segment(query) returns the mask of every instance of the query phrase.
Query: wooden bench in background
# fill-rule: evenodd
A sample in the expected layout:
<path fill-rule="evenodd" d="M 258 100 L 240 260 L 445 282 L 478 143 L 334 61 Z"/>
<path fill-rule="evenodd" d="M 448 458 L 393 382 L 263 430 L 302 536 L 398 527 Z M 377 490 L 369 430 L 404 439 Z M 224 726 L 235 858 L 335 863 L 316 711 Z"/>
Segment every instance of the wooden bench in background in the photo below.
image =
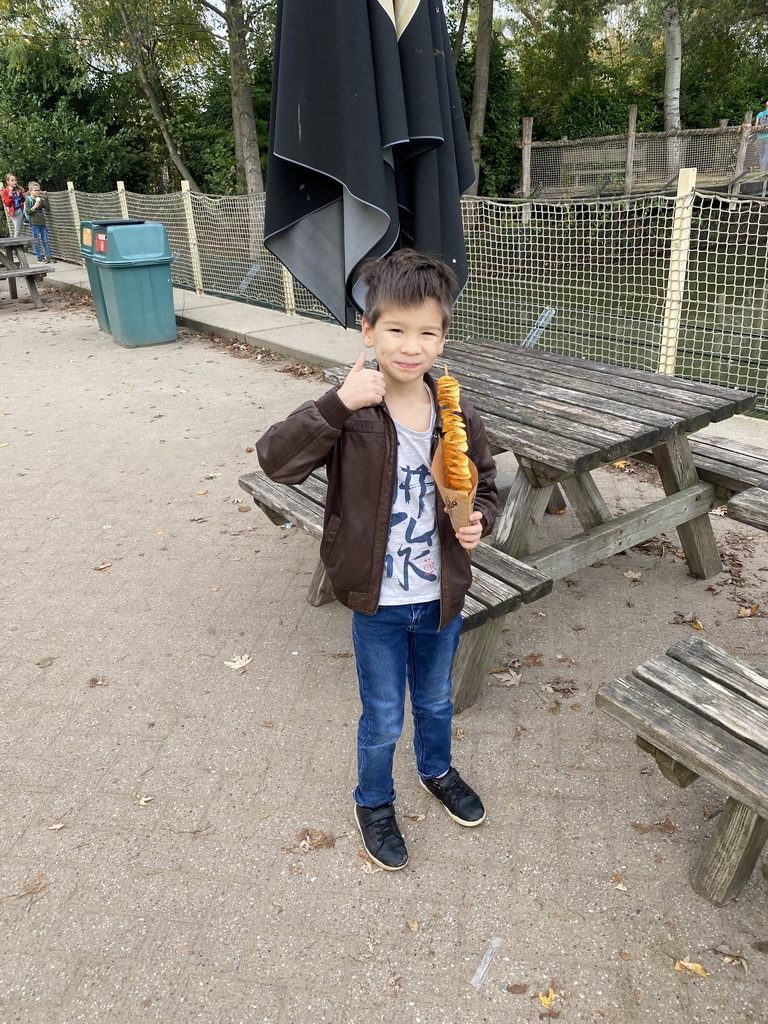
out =
<path fill-rule="evenodd" d="M 728 796 L 713 835 L 690 881 L 695 891 L 719 907 L 738 893 L 750 876 L 768 836 L 768 677 L 737 657 L 699 637 L 691 637 L 672 646 L 665 656 L 650 659 L 629 675 L 603 685 L 596 695 L 596 706 L 636 731 L 638 746 L 654 756 L 665 778 L 684 788 L 701 776 Z"/>
<path fill-rule="evenodd" d="M 768 450 L 763 449 L 727 438 L 697 434 L 689 438 L 694 464 L 701 480 L 713 484 L 717 496 L 727 503 L 729 517 L 761 529 L 768 530 Z M 639 461 L 653 464 L 652 452 L 644 452 L 633 457 Z"/>
<path fill-rule="evenodd" d="M 531 603 L 551 592 L 553 579 L 484 542 L 472 553 L 473 581 L 463 609 L 462 635 L 493 619 L 503 617 L 523 604 Z M 319 541 L 322 535 L 327 482 L 322 472 L 313 473 L 303 484 L 291 485 L 276 483 L 259 471 L 240 476 L 239 483 L 274 524 L 283 525 L 288 522 L 300 527 Z M 456 714 L 475 703 L 493 652 L 473 653 L 471 660 L 464 658 L 460 647 L 454 668 L 454 709 Z M 323 565 L 319 561 L 310 584 L 307 599 L 310 604 L 318 606 L 334 599 Z"/>

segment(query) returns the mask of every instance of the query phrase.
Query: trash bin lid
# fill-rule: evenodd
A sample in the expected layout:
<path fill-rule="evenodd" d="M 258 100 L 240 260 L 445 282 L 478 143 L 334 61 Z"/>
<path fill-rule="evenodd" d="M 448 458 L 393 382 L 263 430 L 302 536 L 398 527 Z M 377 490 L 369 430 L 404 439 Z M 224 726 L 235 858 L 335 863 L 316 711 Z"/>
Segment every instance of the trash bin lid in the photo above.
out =
<path fill-rule="evenodd" d="M 137 224 L 128 224 L 124 221 L 103 226 L 94 224 L 94 258 L 102 263 L 110 265 L 130 264 L 171 261 L 172 256 L 166 231 L 164 225 L 158 222 L 141 222 Z"/>
<path fill-rule="evenodd" d="M 92 254 L 93 246 L 93 233 L 96 228 L 104 228 L 117 225 L 136 225 L 145 223 L 144 219 L 126 218 L 122 219 L 94 220 L 81 220 L 80 225 L 80 240 L 81 252 L 84 256 Z"/>

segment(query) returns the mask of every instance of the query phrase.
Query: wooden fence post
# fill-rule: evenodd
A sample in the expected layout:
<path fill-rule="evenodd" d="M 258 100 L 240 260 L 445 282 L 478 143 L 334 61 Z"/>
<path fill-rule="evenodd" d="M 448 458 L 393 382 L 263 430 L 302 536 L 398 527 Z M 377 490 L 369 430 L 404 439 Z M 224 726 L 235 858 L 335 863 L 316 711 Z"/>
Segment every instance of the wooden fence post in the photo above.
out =
<path fill-rule="evenodd" d="M 531 193 L 531 167 L 532 145 L 533 117 L 523 117 L 522 122 L 522 174 L 521 191 L 523 196 L 527 198 Z M 522 215 L 522 223 L 528 223 L 531 218 L 532 208 L 530 204 L 526 204 L 523 208 Z"/>
<path fill-rule="evenodd" d="M 198 242 L 197 237 L 189 182 L 185 179 L 181 179 L 181 193 L 185 216 L 193 276 L 196 294 L 200 295 L 204 294 L 203 281 Z"/>
<path fill-rule="evenodd" d="M 637 113 L 638 109 L 637 104 L 631 104 L 629 112 L 628 131 L 626 149 L 625 176 L 625 194 L 631 194 L 634 175 L 634 163 L 636 132 L 637 118 Z"/>
<path fill-rule="evenodd" d="M 668 279 L 664 306 L 660 353 L 658 372 L 674 376 L 675 369 L 682 304 L 686 281 L 690 241 L 692 211 L 697 172 L 695 168 L 685 168 L 679 172 L 671 239 Z"/>
<path fill-rule="evenodd" d="M 129 216 L 125 186 L 123 181 L 117 181 L 117 189 L 122 217 L 129 220 Z"/>
<path fill-rule="evenodd" d="M 80 253 L 80 220 L 74 183 L 68 180 L 67 187 L 74 224 L 74 230 L 76 241 L 77 258 L 82 265 L 83 262 Z"/>

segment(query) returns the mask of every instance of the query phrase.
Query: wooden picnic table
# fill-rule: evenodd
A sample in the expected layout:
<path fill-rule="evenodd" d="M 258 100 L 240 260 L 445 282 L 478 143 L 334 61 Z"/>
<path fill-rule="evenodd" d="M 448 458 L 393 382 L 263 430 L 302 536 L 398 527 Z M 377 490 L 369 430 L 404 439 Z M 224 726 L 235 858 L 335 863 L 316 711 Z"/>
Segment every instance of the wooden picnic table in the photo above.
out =
<path fill-rule="evenodd" d="M 677 530 L 691 573 L 704 579 L 720 571 L 721 563 L 708 513 L 721 502 L 712 483 L 700 480 L 687 438 L 705 426 L 753 408 L 756 396 L 742 391 L 488 340 L 449 341 L 440 360 L 460 382 L 462 393 L 481 413 L 493 449 L 513 452 L 519 465 L 491 540 L 494 546 L 557 580 L 672 528 Z M 634 511 L 613 517 L 591 474 L 597 468 L 644 451 L 651 451 L 666 496 Z M 537 548 L 537 535 L 545 511 L 556 485 L 561 486 L 582 528 L 570 538 Z M 503 626 L 503 618 L 496 618 L 463 637 L 456 665 L 457 672 L 490 658 Z M 327 380 L 340 383 L 349 368 L 337 367 L 325 372 Z"/>
<path fill-rule="evenodd" d="M 53 269 L 47 266 L 30 267 L 27 257 L 27 249 L 32 246 L 32 239 L 28 237 L 0 238 L 0 281 L 7 280 L 11 299 L 18 299 L 17 282 L 19 278 L 24 278 L 27 282 L 31 298 L 36 308 L 42 308 L 43 303 L 37 288 L 36 278 L 44 276 Z"/>

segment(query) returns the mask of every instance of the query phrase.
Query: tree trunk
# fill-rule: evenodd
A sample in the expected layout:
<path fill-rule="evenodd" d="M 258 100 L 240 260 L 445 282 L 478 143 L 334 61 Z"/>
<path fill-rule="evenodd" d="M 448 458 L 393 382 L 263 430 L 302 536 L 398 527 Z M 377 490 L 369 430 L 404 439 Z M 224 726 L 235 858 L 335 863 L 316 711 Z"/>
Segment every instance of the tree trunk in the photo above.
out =
<path fill-rule="evenodd" d="M 664 94 L 664 121 L 665 131 L 679 131 L 681 127 L 680 116 L 680 92 L 682 57 L 682 44 L 679 12 L 677 4 L 667 3 L 663 10 L 663 20 L 666 64 Z M 667 140 L 668 173 L 670 177 L 680 169 L 681 157 L 681 139 L 673 137 Z"/>
<path fill-rule="evenodd" d="M 476 181 L 467 194 L 476 195 L 478 190 L 481 158 L 481 147 L 487 104 L 490 58 L 493 21 L 493 0 L 478 0 L 478 24 L 475 51 L 475 73 L 469 131 L 469 139 L 472 158 L 475 169 Z"/>
<path fill-rule="evenodd" d="M 263 181 L 254 113 L 250 71 L 246 43 L 246 23 L 242 0 L 226 0 L 226 18 L 228 29 L 231 102 L 234 133 L 238 192 L 259 193 L 264 191 Z"/>
<path fill-rule="evenodd" d="M 454 68 L 457 67 L 463 45 L 464 37 L 470 2 L 470 0 L 463 0 L 462 9 L 458 28 L 452 51 L 452 57 Z"/>
<path fill-rule="evenodd" d="M 118 0 L 117 5 L 128 36 L 133 57 L 132 63 L 139 75 L 140 82 L 164 141 L 171 160 L 176 167 L 181 177 L 187 180 L 192 191 L 200 192 L 199 187 L 189 169 L 180 154 L 170 133 L 159 99 L 144 65 L 141 48 L 141 44 L 137 37 L 135 29 L 132 27 L 123 3 Z"/>

